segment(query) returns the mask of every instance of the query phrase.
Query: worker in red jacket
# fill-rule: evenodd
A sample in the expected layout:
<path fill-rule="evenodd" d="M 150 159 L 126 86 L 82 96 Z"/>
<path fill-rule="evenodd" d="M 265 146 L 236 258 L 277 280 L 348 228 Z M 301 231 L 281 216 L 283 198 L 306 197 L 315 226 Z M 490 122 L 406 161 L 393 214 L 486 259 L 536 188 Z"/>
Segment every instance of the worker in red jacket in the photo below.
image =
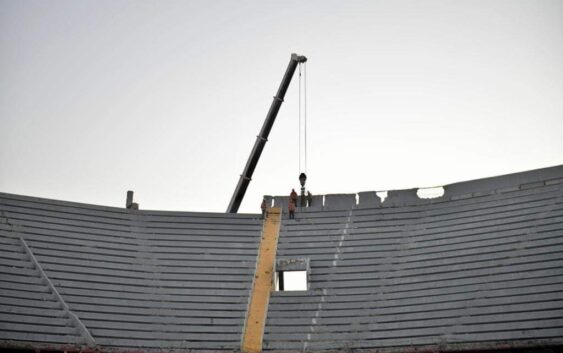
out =
<path fill-rule="evenodd" d="M 295 210 L 296 206 L 295 202 L 291 199 L 290 199 L 288 204 L 289 218 L 290 219 L 294 219 L 295 217 Z"/>
<path fill-rule="evenodd" d="M 290 201 L 293 201 L 294 205 L 297 205 L 297 202 L 298 196 L 294 189 L 292 189 L 292 192 L 290 194 Z"/>

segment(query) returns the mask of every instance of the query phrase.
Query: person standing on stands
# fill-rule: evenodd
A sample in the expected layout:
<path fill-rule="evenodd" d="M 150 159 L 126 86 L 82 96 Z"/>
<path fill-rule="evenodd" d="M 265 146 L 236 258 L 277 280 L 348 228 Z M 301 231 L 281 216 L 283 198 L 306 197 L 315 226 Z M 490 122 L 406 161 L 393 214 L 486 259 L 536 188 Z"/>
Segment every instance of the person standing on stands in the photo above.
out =
<path fill-rule="evenodd" d="M 296 206 L 295 202 L 291 199 L 290 199 L 288 204 L 289 218 L 290 219 L 295 219 L 295 210 Z"/>
<path fill-rule="evenodd" d="M 291 200 L 294 204 L 295 207 L 297 204 L 298 195 L 297 194 L 293 188 L 292 191 L 290 194 L 290 202 Z"/>
<path fill-rule="evenodd" d="M 311 193 L 308 190 L 307 195 L 307 207 L 311 207 L 312 205 L 312 201 L 313 197 Z"/>
<path fill-rule="evenodd" d="M 263 220 L 267 215 L 267 208 L 266 199 L 264 198 L 261 205 L 262 217 Z"/>

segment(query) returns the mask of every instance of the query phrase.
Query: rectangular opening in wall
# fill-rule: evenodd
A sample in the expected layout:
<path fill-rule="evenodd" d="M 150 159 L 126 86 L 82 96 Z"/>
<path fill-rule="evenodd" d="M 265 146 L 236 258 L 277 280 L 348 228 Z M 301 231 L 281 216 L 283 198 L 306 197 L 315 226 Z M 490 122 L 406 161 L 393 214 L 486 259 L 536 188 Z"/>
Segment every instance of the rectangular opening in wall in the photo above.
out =
<path fill-rule="evenodd" d="M 305 291 L 308 289 L 307 276 L 307 271 L 276 271 L 275 282 L 275 291 Z"/>

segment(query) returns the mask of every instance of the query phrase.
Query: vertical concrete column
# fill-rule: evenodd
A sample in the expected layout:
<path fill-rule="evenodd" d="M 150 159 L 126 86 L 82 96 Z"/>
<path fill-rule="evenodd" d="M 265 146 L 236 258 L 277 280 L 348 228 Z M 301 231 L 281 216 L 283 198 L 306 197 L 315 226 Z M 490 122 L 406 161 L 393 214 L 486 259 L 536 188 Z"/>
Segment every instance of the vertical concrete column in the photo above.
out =
<path fill-rule="evenodd" d="M 262 351 L 262 342 L 270 295 L 273 289 L 273 276 L 281 219 L 281 210 L 278 206 L 269 210 L 268 215 L 263 224 L 262 238 L 261 239 L 250 301 L 246 316 L 246 322 L 241 346 L 241 350 L 245 353 L 258 353 Z"/>

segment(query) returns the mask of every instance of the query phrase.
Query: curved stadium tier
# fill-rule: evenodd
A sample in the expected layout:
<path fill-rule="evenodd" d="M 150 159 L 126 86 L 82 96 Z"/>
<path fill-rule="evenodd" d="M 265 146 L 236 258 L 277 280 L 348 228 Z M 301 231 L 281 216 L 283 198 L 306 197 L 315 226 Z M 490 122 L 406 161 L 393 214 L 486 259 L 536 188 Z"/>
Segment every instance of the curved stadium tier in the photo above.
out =
<path fill-rule="evenodd" d="M 311 207 L 297 209 L 295 220 L 286 219 L 287 197 L 267 197 L 283 211 L 277 248 L 277 263 L 303 264 L 307 281 L 305 291 L 272 291 L 266 308 L 262 349 L 271 352 L 342 351 L 376 352 L 449 351 L 476 351 L 560 348 L 563 343 L 563 166 L 559 166 L 444 186 L 444 195 L 433 199 L 419 199 L 416 189 L 389 191 L 384 201 L 374 192 L 344 195 L 315 196 Z M 0 349 L 29 351 L 178 352 L 240 351 L 255 276 L 264 222 L 258 214 L 237 214 L 132 210 L 0 193 Z"/>

